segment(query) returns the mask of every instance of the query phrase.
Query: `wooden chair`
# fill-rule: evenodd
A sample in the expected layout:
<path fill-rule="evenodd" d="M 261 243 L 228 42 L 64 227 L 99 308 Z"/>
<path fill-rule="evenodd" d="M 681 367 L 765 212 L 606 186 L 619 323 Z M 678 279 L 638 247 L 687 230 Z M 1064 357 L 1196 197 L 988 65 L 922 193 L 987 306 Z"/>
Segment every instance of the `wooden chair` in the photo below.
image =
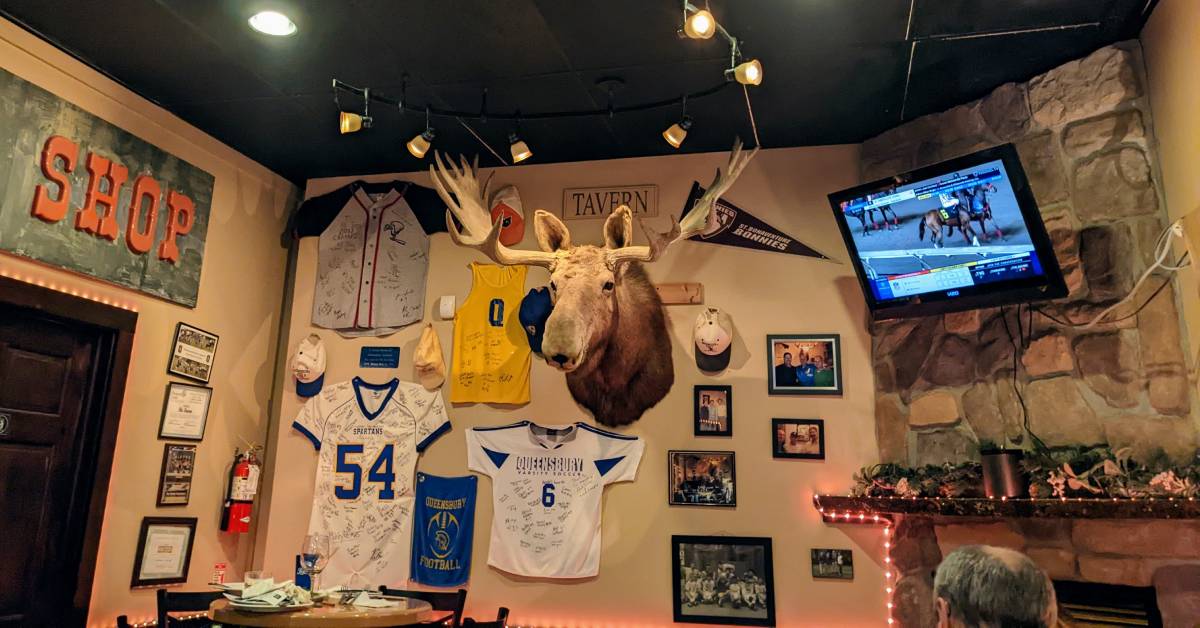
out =
<path fill-rule="evenodd" d="M 116 619 L 116 624 L 117 628 L 131 628 L 131 626 L 126 615 L 119 615 Z"/>
<path fill-rule="evenodd" d="M 429 602 L 435 611 L 451 611 L 451 614 L 420 624 L 426 626 L 447 626 L 453 628 L 460 628 L 462 624 L 462 616 L 467 594 L 466 589 L 459 589 L 455 592 L 435 592 L 411 590 L 392 589 L 380 585 L 379 590 L 382 595 L 407 597 Z"/>
<path fill-rule="evenodd" d="M 509 613 L 509 609 L 504 607 L 499 607 L 496 621 L 478 622 L 471 618 L 465 620 L 464 626 L 469 626 L 473 628 L 507 628 L 507 621 Z"/>
<path fill-rule="evenodd" d="M 189 627 L 210 626 L 211 622 L 206 618 L 199 618 L 183 620 L 169 616 L 168 613 L 177 612 L 189 612 L 193 613 L 207 611 L 212 602 L 222 598 L 223 594 L 219 591 L 193 592 L 173 592 L 160 588 L 157 592 L 157 606 L 158 628 Z"/>

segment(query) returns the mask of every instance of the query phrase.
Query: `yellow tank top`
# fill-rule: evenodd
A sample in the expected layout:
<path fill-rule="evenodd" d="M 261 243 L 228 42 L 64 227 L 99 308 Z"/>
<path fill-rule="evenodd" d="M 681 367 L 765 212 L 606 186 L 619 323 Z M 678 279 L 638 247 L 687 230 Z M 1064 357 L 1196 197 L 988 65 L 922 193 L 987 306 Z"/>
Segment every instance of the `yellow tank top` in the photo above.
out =
<path fill-rule="evenodd" d="M 518 318 L 518 313 L 523 296 L 527 269 L 522 266 L 502 266 L 471 263 L 473 282 L 471 292 L 455 314 L 450 401 L 456 403 L 485 403 L 524 404 L 530 401 L 530 378 L 531 352 L 527 337 Z"/>

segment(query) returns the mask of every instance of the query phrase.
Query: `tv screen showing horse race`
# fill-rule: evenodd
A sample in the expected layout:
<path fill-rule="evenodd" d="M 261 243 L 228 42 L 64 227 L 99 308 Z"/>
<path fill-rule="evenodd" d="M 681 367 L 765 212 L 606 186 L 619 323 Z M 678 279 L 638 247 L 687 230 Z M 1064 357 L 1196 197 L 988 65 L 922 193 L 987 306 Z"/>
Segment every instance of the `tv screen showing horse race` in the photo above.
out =
<path fill-rule="evenodd" d="M 979 154 L 981 159 L 964 158 L 945 164 L 954 168 L 933 167 L 830 196 L 852 255 L 856 256 L 862 281 L 874 308 L 901 303 L 909 304 L 1002 292 L 1008 287 L 1046 284 L 1049 276 L 1062 281 L 1050 247 L 1037 247 L 1036 240 L 1046 241 L 1044 229 L 1013 150 L 1009 159 L 995 149 Z M 1032 211 L 1022 211 L 1022 195 Z M 1024 195 L 1016 193 L 1014 185 L 1025 189 Z M 992 152 L 997 158 L 984 160 Z"/>

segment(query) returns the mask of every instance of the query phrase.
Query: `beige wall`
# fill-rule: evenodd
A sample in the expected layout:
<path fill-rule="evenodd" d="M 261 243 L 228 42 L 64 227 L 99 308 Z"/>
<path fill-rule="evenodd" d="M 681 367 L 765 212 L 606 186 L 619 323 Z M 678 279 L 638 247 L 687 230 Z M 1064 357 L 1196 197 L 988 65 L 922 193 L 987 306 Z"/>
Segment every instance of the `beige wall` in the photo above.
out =
<path fill-rule="evenodd" d="M 49 46 L 10 23 L 0 19 L 0 66 L 216 176 L 198 306 L 195 310 L 8 256 L 0 256 L 0 268 L 10 273 L 87 292 L 136 308 L 139 314 L 92 593 L 89 626 L 113 626 L 118 613 L 137 621 L 154 616 L 154 590 L 130 590 L 129 584 L 140 521 L 145 516 L 193 516 L 199 519 L 187 589 L 200 589 L 209 580 L 214 562 L 227 562 L 234 578 L 250 560 L 251 539 L 222 534 L 217 531 L 227 469 L 235 448 L 245 441 L 265 441 L 287 251 L 277 244 L 294 186 L 252 161 Z M 156 495 L 163 445 L 156 437 L 166 383 L 166 361 L 175 325 L 181 320 L 221 335 L 211 386 L 214 392 L 205 439 L 199 445 L 190 504 L 184 508 L 155 508 Z"/>
<path fill-rule="evenodd" d="M 822 524 L 810 503 L 813 493 L 845 490 L 854 471 L 876 460 L 868 337 L 864 333 L 865 306 L 848 264 L 687 242 L 679 244 L 649 270 L 657 282 L 699 281 L 705 285 L 706 303 L 728 309 L 738 330 L 731 368 L 715 378 L 702 375 L 695 366 L 689 334 L 700 306 L 669 306 L 676 384 L 667 398 L 626 431 L 646 439 L 647 447 L 636 482 L 609 487 L 604 498 L 602 571 L 597 578 L 568 585 L 511 578 L 485 566 L 492 514 L 490 479 L 480 482 L 469 609 L 477 617 L 492 615 L 499 604 L 512 607 L 516 624 L 547 626 L 658 626 L 671 624 L 670 538 L 671 534 L 718 534 L 767 536 L 773 539 L 779 625 L 879 626 L 886 618 L 879 528 L 839 529 Z M 824 195 L 857 182 L 857 146 L 765 150 L 750 165 L 727 198 L 772 224 L 842 261 L 847 258 Z M 664 229 L 671 213 L 677 214 L 694 179 L 706 181 L 727 156 L 723 153 L 507 168 L 496 173 L 495 184 L 516 183 L 530 216 L 537 206 L 557 211 L 564 187 L 653 183 L 659 185 L 660 217 L 651 222 Z M 315 455 L 308 441 L 288 428 L 300 405 L 289 379 L 275 448 L 276 472 L 266 533 L 261 535 L 266 567 L 278 574 L 289 571 L 309 518 Z M 466 475 L 463 429 L 529 419 L 551 425 L 589 418 L 571 399 L 561 375 L 537 360 L 532 369 L 532 403 L 510 411 L 479 405 L 451 409 L 454 430 L 428 449 L 418 468 L 440 475 Z M 837 332 L 842 335 L 846 395 L 839 398 L 766 396 L 767 333 Z M 737 451 L 738 507 L 734 510 L 666 506 L 666 453 L 668 449 L 729 449 Z M 358 374 L 371 381 L 412 377 L 411 356 L 421 325 L 413 325 L 386 339 L 346 340 L 324 330 L 330 362 L 326 382 L 342 381 Z M 825 462 L 771 459 L 771 417 L 823 418 L 826 422 L 828 458 Z M 444 233 L 433 236 L 426 302 L 429 321 L 438 295 L 455 294 L 461 303 L 471 287 L 467 263 L 482 256 L 454 246 Z M 692 388 L 702 382 L 732 384 L 734 393 L 734 437 L 698 438 L 692 436 Z M 289 344 L 315 330 L 309 325 L 317 245 L 315 237 L 300 244 Z M 854 548 L 857 577 L 853 582 L 812 581 L 808 553 L 811 547 Z M 365 345 L 400 345 L 402 366 L 396 371 L 357 368 L 358 349 Z M 601 221 L 571 221 L 576 242 L 599 242 Z M 309 181 L 307 196 L 324 193 L 351 181 L 347 178 Z M 449 360 L 453 323 L 438 321 L 434 323 Z M 526 288 L 546 283 L 545 271 L 532 271 Z M 403 176 L 429 186 L 427 173 Z M 521 247 L 535 246 L 531 226 Z"/>
<path fill-rule="evenodd" d="M 1200 59 L 1200 3 L 1190 0 L 1160 0 L 1140 36 L 1146 70 L 1150 103 L 1153 115 L 1159 160 L 1168 216 L 1173 220 L 1200 209 L 1200 178 L 1197 174 L 1197 166 L 1200 162 L 1200 83 L 1196 79 L 1197 64 Z M 1194 369 L 1200 350 L 1200 279 L 1195 266 L 1200 250 L 1193 250 L 1192 255 L 1194 266 L 1180 272 L 1178 283 Z"/>

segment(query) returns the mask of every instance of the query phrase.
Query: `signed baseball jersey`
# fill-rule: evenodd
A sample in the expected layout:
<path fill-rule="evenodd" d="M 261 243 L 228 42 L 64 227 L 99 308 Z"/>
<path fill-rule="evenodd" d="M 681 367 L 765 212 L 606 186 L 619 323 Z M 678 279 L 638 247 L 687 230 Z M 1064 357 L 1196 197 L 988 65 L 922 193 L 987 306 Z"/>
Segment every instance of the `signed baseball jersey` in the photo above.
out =
<path fill-rule="evenodd" d="M 524 286 L 527 268 L 523 266 L 501 266 L 472 263 L 473 282 L 470 294 L 455 315 L 450 401 L 454 403 L 490 403 L 523 404 L 530 401 L 530 371 L 532 356 L 528 340 L 519 318 L 519 310 L 524 294 Z"/>
<path fill-rule="evenodd" d="M 338 214 L 320 234 L 316 285 L 314 291 L 312 321 L 314 325 L 335 330 L 344 336 L 383 335 L 422 319 L 428 261 L 429 239 L 402 193 L 392 189 L 383 194 L 372 196 L 360 188 L 355 191 Z"/>
<path fill-rule="evenodd" d="M 409 575 L 411 539 L 410 526 L 414 503 L 413 480 L 418 454 L 451 427 L 439 392 L 395 379 L 378 385 L 355 379 L 329 386 L 307 402 L 292 426 L 310 440 L 319 454 L 309 532 L 330 534 L 333 553 L 322 576 L 330 585 L 363 586 L 405 584 Z"/>
<path fill-rule="evenodd" d="M 466 431 L 469 469 L 493 478 L 493 515 L 488 564 L 515 575 L 552 578 L 578 578 L 598 575 L 601 542 L 601 494 L 606 484 L 634 480 L 645 444 L 640 438 L 608 432 L 583 423 L 545 427 L 524 421 L 507 426 L 494 428 L 477 428 Z"/>

